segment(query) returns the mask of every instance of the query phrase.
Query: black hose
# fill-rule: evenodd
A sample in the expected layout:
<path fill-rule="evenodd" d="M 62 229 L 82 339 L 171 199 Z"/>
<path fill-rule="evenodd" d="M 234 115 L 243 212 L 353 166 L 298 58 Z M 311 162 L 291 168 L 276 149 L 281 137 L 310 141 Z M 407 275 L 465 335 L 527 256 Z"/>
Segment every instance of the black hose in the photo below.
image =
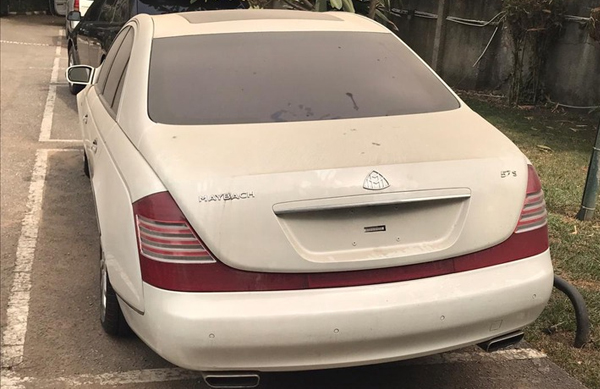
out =
<path fill-rule="evenodd" d="M 576 325 L 577 323 L 576 336 L 574 342 L 574 347 L 581 348 L 589 341 L 590 335 L 590 322 L 585 302 L 579 291 L 573 286 L 559 276 L 555 275 L 554 278 L 554 287 L 567 295 L 574 307 L 576 316 Z"/>

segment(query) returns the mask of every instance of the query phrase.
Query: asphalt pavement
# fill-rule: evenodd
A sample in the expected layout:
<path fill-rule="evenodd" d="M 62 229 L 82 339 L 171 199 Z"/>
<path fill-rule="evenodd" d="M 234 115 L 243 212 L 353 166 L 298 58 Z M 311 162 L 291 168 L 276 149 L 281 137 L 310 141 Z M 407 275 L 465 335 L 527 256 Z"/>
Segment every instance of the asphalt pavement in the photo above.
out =
<path fill-rule="evenodd" d="M 121 388 L 206 388 L 199 373 L 177 368 L 158 356 L 134 336 L 126 339 L 114 339 L 103 333 L 99 321 L 99 242 L 89 181 L 83 174 L 80 136 L 75 97 L 70 95 L 64 77 L 67 57 L 63 18 L 49 16 L 15 16 L 0 18 L 1 59 L 1 264 L 2 388 L 116 387 Z M 584 387 L 550 361 L 543 353 L 523 343 L 514 349 L 488 354 L 475 347 L 409 361 L 353 368 L 291 373 L 263 374 L 260 388 L 310 389 L 325 388 L 406 388 L 483 388 L 498 389 L 519 388 L 572 389 Z"/>

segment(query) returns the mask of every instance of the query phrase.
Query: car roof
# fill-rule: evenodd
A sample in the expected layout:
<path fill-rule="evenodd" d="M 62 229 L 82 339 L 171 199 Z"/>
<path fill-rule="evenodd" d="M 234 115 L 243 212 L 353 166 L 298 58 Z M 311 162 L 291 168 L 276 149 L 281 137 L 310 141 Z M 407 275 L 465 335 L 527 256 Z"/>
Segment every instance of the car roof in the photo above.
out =
<path fill-rule="evenodd" d="M 286 10 L 225 10 L 190 12 L 174 14 L 156 15 L 151 17 L 153 22 L 154 28 L 153 38 L 161 38 L 178 36 L 235 33 L 266 32 L 278 31 L 283 32 L 322 31 L 342 31 L 365 32 L 390 33 L 386 28 L 368 18 L 347 12 L 327 12 L 323 13 Z"/>

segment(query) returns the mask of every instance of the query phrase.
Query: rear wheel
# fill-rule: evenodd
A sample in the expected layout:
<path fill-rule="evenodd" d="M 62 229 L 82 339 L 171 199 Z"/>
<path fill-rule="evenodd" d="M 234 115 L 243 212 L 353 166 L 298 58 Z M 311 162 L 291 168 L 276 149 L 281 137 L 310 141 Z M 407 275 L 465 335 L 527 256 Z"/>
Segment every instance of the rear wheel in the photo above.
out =
<path fill-rule="evenodd" d="M 103 328 L 106 333 L 112 336 L 122 337 L 129 335 L 131 331 L 124 317 L 118 302 L 117 296 L 110 282 L 102 248 L 101 250 L 101 316 L 100 320 Z"/>
<path fill-rule="evenodd" d="M 78 85 L 70 83 L 69 84 L 69 90 L 71 94 L 76 95 L 82 90 L 83 90 L 84 86 L 82 85 Z M 71 46 L 68 51 L 68 65 L 69 67 L 75 65 L 74 58 L 73 48 Z"/>

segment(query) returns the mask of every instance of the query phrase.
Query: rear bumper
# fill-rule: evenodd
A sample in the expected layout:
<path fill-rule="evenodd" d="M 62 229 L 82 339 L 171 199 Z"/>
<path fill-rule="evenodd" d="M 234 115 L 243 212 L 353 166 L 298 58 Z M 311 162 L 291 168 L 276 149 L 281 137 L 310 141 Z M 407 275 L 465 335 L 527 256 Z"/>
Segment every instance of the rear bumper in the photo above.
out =
<path fill-rule="evenodd" d="M 418 357 L 474 344 L 526 326 L 538 317 L 549 299 L 553 282 L 553 273 L 549 250 L 539 255 L 501 265 L 449 275 L 395 283 L 355 287 L 290 291 L 223 293 L 191 293 L 166 291 L 144 284 L 145 313 L 140 315 L 125 304 L 121 304 L 128 322 L 141 339 L 160 355 L 176 365 L 193 370 L 250 370 L 267 371 L 319 369 L 377 363 Z"/>

